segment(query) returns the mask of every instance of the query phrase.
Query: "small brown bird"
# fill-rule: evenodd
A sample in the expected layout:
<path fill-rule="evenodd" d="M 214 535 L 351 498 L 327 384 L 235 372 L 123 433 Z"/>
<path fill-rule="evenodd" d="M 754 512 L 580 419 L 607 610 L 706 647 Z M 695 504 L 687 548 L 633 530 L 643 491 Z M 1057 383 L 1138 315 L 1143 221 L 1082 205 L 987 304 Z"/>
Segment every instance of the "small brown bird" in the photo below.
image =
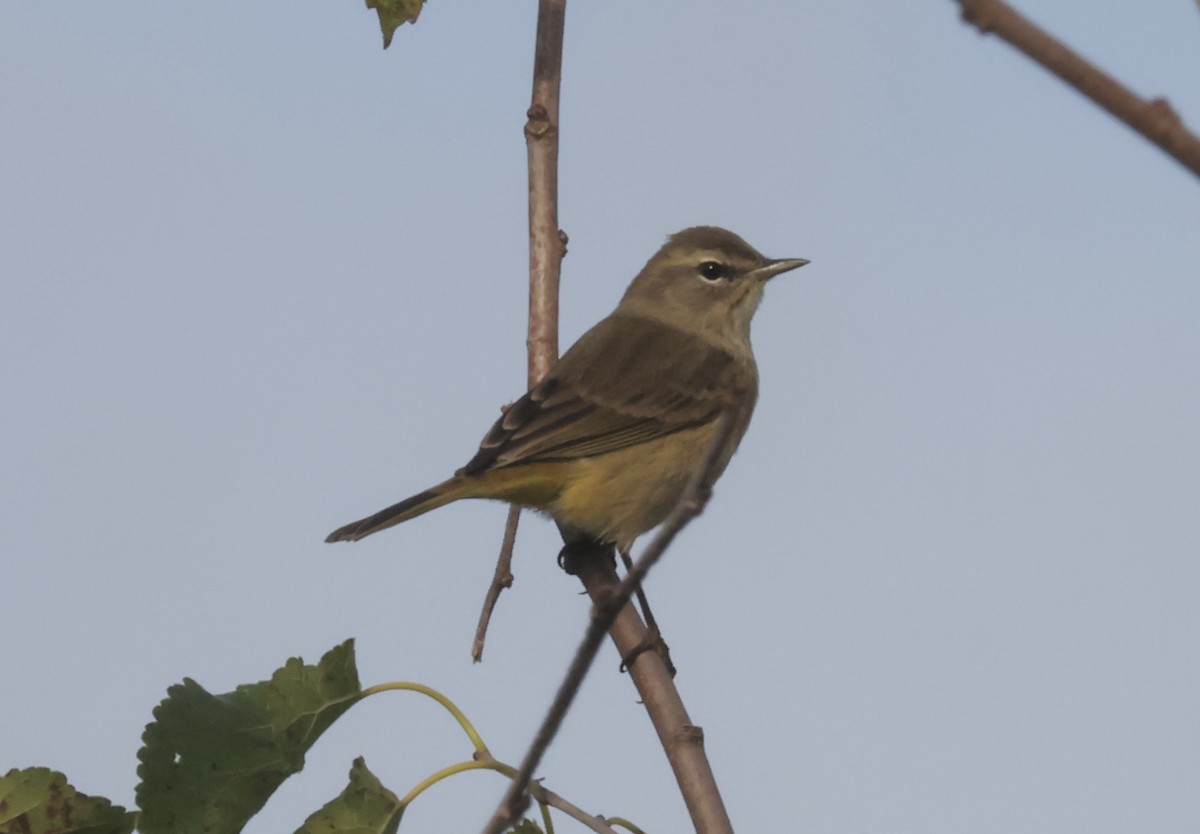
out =
<path fill-rule="evenodd" d="M 750 323 L 769 278 L 809 263 L 803 259 L 767 259 L 736 234 L 717 227 L 693 227 L 673 235 L 637 275 L 614 312 L 582 336 L 541 381 L 506 411 L 484 438 L 476 455 L 449 480 L 331 533 L 326 542 L 357 540 L 461 498 L 489 498 L 535 509 L 552 517 L 567 534 L 615 544 L 626 553 L 633 540 L 665 519 L 708 454 L 720 414 L 738 391 L 746 407 L 718 461 L 723 472 L 746 430 L 757 393 L 757 370 L 750 343 Z"/>

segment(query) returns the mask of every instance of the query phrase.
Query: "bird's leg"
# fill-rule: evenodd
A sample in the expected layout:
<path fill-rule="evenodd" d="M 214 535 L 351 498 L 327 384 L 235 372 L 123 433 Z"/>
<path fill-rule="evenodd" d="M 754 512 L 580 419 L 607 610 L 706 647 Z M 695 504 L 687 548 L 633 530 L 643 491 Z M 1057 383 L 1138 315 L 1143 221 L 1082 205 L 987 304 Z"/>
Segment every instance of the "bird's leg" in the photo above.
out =
<path fill-rule="evenodd" d="M 672 678 L 676 675 L 676 669 L 670 658 L 669 647 L 663 638 L 650 608 L 643 588 L 639 582 L 635 592 L 648 630 L 644 639 L 621 659 L 621 672 L 626 671 L 641 653 L 651 649 L 659 655 Z M 631 570 L 633 566 L 632 559 L 627 548 L 617 548 L 627 571 Z"/>
<path fill-rule="evenodd" d="M 599 558 L 608 558 L 612 564 L 614 545 L 600 542 L 572 527 L 557 523 L 565 543 L 558 556 L 559 566 L 570 575 L 578 575 L 586 563 Z M 640 584 L 635 591 L 639 606 L 646 622 L 647 632 L 642 641 L 622 658 L 621 671 L 626 671 L 641 653 L 653 649 L 660 657 L 673 678 L 676 670 L 670 658 L 669 648 L 661 636 L 644 591 Z M 627 549 L 616 548 L 620 554 L 627 571 L 632 568 L 632 559 Z"/>

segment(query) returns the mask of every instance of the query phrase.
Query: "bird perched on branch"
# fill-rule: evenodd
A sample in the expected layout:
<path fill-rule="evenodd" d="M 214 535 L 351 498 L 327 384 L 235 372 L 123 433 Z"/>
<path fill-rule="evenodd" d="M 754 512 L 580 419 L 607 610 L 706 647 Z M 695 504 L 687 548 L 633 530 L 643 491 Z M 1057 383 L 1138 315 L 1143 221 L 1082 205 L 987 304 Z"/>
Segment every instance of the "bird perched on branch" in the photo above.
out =
<path fill-rule="evenodd" d="M 487 433 L 474 457 L 448 480 L 331 533 L 325 541 L 355 541 L 461 498 L 491 498 L 538 510 L 555 519 L 567 538 L 584 538 L 628 551 L 633 539 L 664 521 L 710 453 L 720 414 L 736 402 L 741 404 L 737 422 L 717 457 L 718 474 L 726 467 L 747 428 L 757 393 L 758 374 L 750 342 L 750 324 L 769 279 L 809 263 L 803 259 L 768 259 L 735 234 L 719 227 L 688 228 L 670 237 L 633 280 L 614 312 L 586 332 L 533 388 L 511 406 Z"/>

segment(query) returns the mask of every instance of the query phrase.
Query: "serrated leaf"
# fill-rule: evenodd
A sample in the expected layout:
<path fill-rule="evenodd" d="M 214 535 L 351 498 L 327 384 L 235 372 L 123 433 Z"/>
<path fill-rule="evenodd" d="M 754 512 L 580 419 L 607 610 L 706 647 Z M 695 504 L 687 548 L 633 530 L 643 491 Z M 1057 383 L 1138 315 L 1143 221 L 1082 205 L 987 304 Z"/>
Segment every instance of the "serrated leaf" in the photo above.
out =
<path fill-rule="evenodd" d="M 46 768 L 12 769 L 0 778 L 0 834 L 131 834 L 137 816 L 101 797 L 92 797 L 74 790 L 63 774 Z"/>
<path fill-rule="evenodd" d="M 305 666 L 301 658 L 290 658 L 285 665 L 274 673 L 267 687 L 267 708 L 271 715 L 273 732 L 285 740 L 290 748 L 306 751 L 329 726 L 354 703 L 349 698 L 359 694 L 361 689 L 357 673 L 352 639 L 325 653 L 317 666 Z"/>
<path fill-rule="evenodd" d="M 396 29 L 404 23 L 415 23 L 423 7 L 424 0 L 366 0 L 366 8 L 377 10 L 385 49 L 389 47 Z"/>
<path fill-rule="evenodd" d="M 139 756 L 137 799 L 142 811 L 138 826 L 142 834 L 237 834 L 282 782 L 303 767 L 305 754 L 324 730 L 358 700 L 361 690 L 354 661 L 352 639 L 327 652 L 316 666 L 305 666 L 300 658 L 292 658 L 267 681 L 239 686 L 234 692 L 214 696 L 190 678 L 170 688 L 166 699 L 154 710 L 155 721 L 147 726 Z"/>
<path fill-rule="evenodd" d="M 359 757 L 353 761 L 348 785 L 341 794 L 310 816 L 295 834 L 395 834 L 399 827 L 403 810 L 399 798 L 379 782 L 366 766 L 363 758 Z"/>

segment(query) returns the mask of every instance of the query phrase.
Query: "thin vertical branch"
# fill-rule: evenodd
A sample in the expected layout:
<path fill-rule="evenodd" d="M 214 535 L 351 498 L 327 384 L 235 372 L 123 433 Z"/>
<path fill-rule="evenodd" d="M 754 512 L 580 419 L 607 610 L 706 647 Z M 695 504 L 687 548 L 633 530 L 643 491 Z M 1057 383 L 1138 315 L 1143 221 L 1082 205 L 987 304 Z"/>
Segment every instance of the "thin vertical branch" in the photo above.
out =
<path fill-rule="evenodd" d="M 567 238 L 559 227 L 557 210 L 559 105 L 566 0 L 539 0 L 532 96 L 525 129 L 528 159 L 529 257 L 530 268 L 527 349 L 527 385 L 531 388 L 547 374 L 558 358 L 558 318 L 560 271 Z M 477 662 L 481 659 L 491 614 L 502 590 L 512 584 L 511 561 L 520 509 L 514 505 L 509 511 L 504 539 L 492 582 L 486 595 L 472 650 L 473 659 Z"/>
<path fill-rule="evenodd" d="M 528 359 L 528 383 L 531 388 L 547 374 L 558 357 L 558 313 L 560 269 L 565 250 L 566 239 L 559 227 L 557 205 L 559 114 L 559 104 L 566 0 L 539 0 L 532 97 L 525 128 L 528 157 L 530 285 L 529 296 Z"/>
<path fill-rule="evenodd" d="M 557 207 L 559 108 L 566 0 L 539 0 L 531 101 L 524 130 L 527 145 L 529 242 L 529 308 L 527 346 L 527 382 L 531 388 L 547 374 L 558 358 L 558 316 L 561 263 L 565 253 L 566 237 L 559 227 Z M 528 802 L 526 792 L 529 776 L 516 777 L 484 831 L 499 832 L 517 821 Z M 514 506 L 510 510 L 508 527 L 514 531 L 520 510 Z M 511 544 L 507 540 L 499 559 L 511 561 Z M 477 634 L 477 651 L 482 652 L 482 635 Z"/>
<path fill-rule="evenodd" d="M 1186 128 L 1167 100 L 1163 98 L 1144 100 L 1123 84 L 1017 12 L 1002 0 L 956 0 L 961 8 L 962 18 L 985 34 L 994 33 L 1003 39 L 1150 140 L 1194 174 L 1200 177 L 1200 138 Z"/>

